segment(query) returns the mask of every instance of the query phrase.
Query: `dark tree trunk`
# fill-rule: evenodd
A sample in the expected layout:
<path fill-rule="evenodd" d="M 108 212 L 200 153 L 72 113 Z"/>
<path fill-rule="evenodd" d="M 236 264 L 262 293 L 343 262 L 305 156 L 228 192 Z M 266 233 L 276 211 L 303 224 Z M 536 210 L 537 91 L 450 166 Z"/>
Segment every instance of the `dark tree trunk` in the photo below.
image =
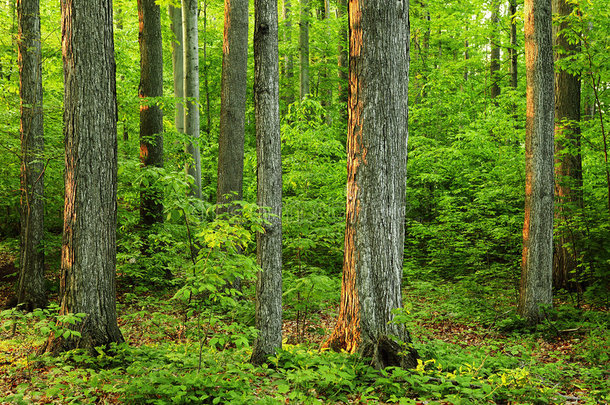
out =
<path fill-rule="evenodd" d="M 499 0 L 493 0 L 492 4 L 491 25 L 492 23 L 490 42 L 491 47 L 490 58 L 490 78 L 491 82 L 490 91 L 490 97 L 494 99 L 500 95 L 500 88 L 499 84 L 500 76 L 500 63 L 499 24 L 499 7 L 500 5 Z"/>
<path fill-rule="evenodd" d="M 284 103 L 286 108 L 294 102 L 295 98 L 292 81 L 294 77 L 294 59 L 293 54 L 289 49 L 284 56 L 285 65 L 284 66 L 285 87 Z M 284 0 L 283 8 L 284 30 L 284 42 L 290 44 L 292 40 L 292 5 L 290 0 Z"/>
<path fill-rule="evenodd" d="M 156 101 L 148 98 L 163 97 L 163 64 L 160 7 L 152 0 L 138 0 L 140 60 L 140 78 L 139 95 L 142 100 L 140 108 L 140 160 L 143 167 L 163 167 L 163 113 Z M 151 183 L 147 186 L 141 186 L 140 213 L 141 222 L 146 225 L 163 222 L 163 190 L 157 185 Z"/>
<path fill-rule="evenodd" d="M 39 0 L 17 0 L 18 26 L 18 54 L 20 81 L 21 115 L 20 127 L 21 147 L 21 233 L 20 272 L 17 291 L 17 301 L 24 309 L 29 310 L 46 306 L 47 302 L 44 275 L 44 253 L 43 249 L 44 227 L 44 147 L 41 41 Z"/>
<path fill-rule="evenodd" d="M 66 155 L 64 225 L 61 266 L 61 305 L 60 314 L 77 313 L 87 314 L 81 324 L 65 326 L 79 331 L 83 337 L 67 339 L 51 336 L 44 349 L 53 353 L 78 347 L 92 350 L 97 346 L 106 346 L 114 342 L 122 342 L 123 338 L 117 325 L 115 280 L 116 258 L 117 180 L 117 115 L 114 50 L 112 22 L 112 2 L 107 0 L 96 3 L 86 3 L 70 0 L 62 0 L 62 36 L 64 67 L 64 128 Z"/>
<path fill-rule="evenodd" d="M 248 28 L 248 0 L 225 0 L 225 13 L 221 91 L 221 105 L 220 126 L 218 142 L 218 164 L 217 203 L 221 204 L 242 199 L 243 178 L 244 140 L 247 76 Z M 218 213 L 227 211 L 224 207 L 219 207 Z"/>
<path fill-rule="evenodd" d="M 282 339 L 282 233 L 281 225 L 282 203 L 282 179 L 279 101 L 278 21 L 277 0 L 255 0 L 254 54 L 255 62 L 254 93 L 257 147 L 257 179 L 258 185 L 257 202 L 260 207 L 268 207 L 264 232 L 257 234 L 257 259 L 262 271 L 258 273 L 256 293 L 256 326 L 259 331 L 253 350 L 251 361 L 255 364 L 262 364 L 281 347 Z"/>
<path fill-rule="evenodd" d="M 576 258 L 577 232 L 570 220 L 578 210 L 582 208 L 583 201 L 582 192 L 582 164 L 580 142 L 580 130 L 581 84 L 579 75 L 573 75 L 562 69 L 558 69 L 555 74 L 555 174 L 556 178 L 555 189 L 557 206 L 556 217 L 558 227 L 553 269 L 553 286 L 559 288 L 578 289 L 578 262 Z M 579 51 L 579 46 L 568 41 L 562 31 L 569 29 L 569 25 L 566 20 L 554 26 L 553 35 L 555 50 L 554 57 L 556 61 L 575 54 Z M 553 0 L 553 12 L 564 18 L 570 15 L 573 11 L 574 6 L 569 2 L 564 0 Z"/>
<path fill-rule="evenodd" d="M 310 9 L 309 0 L 300 0 L 300 19 L 299 23 L 300 27 L 299 42 L 300 77 L 300 98 L 301 100 L 310 94 L 309 77 L 309 19 Z"/>
<path fill-rule="evenodd" d="M 417 355 L 413 349 L 402 345 L 410 343 L 410 336 L 404 326 L 392 323 L 394 309 L 402 307 L 401 283 L 403 267 L 406 172 L 407 154 L 407 115 L 409 56 L 409 11 L 407 2 L 397 3 L 395 7 L 389 8 L 379 3 L 363 0 L 349 0 L 350 49 L 350 84 L 348 136 L 346 232 L 340 311 L 336 329 L 325 345 L 336 350 L 341 349 L 371 357 L 374 365 L 379 368 L 390 366 L 415 367 Z"/>
<path fill-rule="evenodd" d="M 517 0 L 509 0 L 509 12 L 511 24 L 510 27 L 510 46 L 509 50 L 510 62 L 511 86 L 516 89 L 518 85 L 518 63 L 517 52 L 518 48 L 517 39 L 517 27 L 515 17 L 516 19 L 517 5 Z"/>
<path fill-rule="evenodd" d="M 525 44 L 527 81 L 526 158 L 525 217 L 523 233 L 522 270 L 519 301 L 519 313 L 531 323 L 539 322 L 545 317 L 541 306 L 552 306 L 553 227 L 554 171 L 553 163 L 554 139 L 554 82 L 552 40 L 552 23 L 551 2 L 547 0 L 526 0 L 524 9 L 525 21 Z"/>

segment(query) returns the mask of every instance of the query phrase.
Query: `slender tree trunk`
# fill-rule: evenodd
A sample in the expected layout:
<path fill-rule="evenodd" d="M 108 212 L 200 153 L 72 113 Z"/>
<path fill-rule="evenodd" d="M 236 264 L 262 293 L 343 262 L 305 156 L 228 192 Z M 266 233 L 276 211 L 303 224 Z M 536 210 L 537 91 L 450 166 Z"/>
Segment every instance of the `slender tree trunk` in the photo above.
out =
<path fill-rule="evenodd" d="M 518 61 L 517 52 L 518 48 L 517 39 L 517 27 L 515 17 L 516 19 L 517 5 L 517 0 L 509 0 L 509 12 L 511 24 L 510 25 L 510 46 L 509 50 L 510 62 L 511 86 L 516 89 L 518 85 Z"/>
<path fill-rule="evenodd" d="M 187 147 L 188 154 L 192 157 L 192 161 L 187 166 L 187 171 L 194 181 L 190 190 L 190 195 L 200 199 L 202 198 L 201 182 L 201 168 L 199 143 L 200 131 L 199 94 L 199 52 L 197 19 L 198 15 L 198 0 L 182 0 L 183 47 L 184 47 L 183 57 L 184 79 L 183 77 L 184 113 L 184 118 L 185 132 L 190 138 Z"/>
<path fill-rule="evenodd" d="M 499 10 L 500 4 L 499 0 L 493 0 L 492 4 L 491 25 L 492 23 L 490 43 L 491 48 L 490 59 L 490 78 L 491 82 L 490 91 L 490 97 L 493 99 L 500 95 L 500 88 L 499 84 L 500 76 L 500 65 L 499 22 Z"/>
<path fill-rule="evenodd" d="M 122 342 L 123 338 L 117 325 L 115 280 L 116 260 L 117 176 L 117 115 L 114 50 L 112 20 L 112 1 L 108 0 L 92 3 L 62 0 L 62 35 L 64 70 L 64 128 L 66 155 L 64 225 L 62 253 L 61 301 L 60 314 L 77 313 L 87 314 L 81 324 L 64 326 L 79 331 L 82 337 L 65 339 L 52 334 L 44 349 L 53 353 L 78 347 L 94 351 L 95 346 L 106 346 L 114 342 Z"/>
<path fill-rule="evenodd" d="M 163 61 L 160 7 L 152 0 L 138 0 L 140 60 L 140 76 L 139 95 L 142 100 L 140 108 L 140 160 L 144 168 L 153 167 L 163 167 L 163 112 L 155 100 L 150 98 L 163 97 Z M 140 220 L 145 225 L 163 222 L 163 191 L 157 186 L 152 183 L 147 186 L 142 186 L 140 198 Z"/>
<path fill-rule="evenodd" d="M 519 313 L 531 323 L 540 322 L 545 316 L 540 306 L 552 306 L 553 229 L 554 170 L 553 166 L 554 96 L 554 81 L 552 43 L 552 23 L 551 2 L 547 0 L 525 0 L 525 43 L 527 84 L 526 155 L 525 219 L 523 233 L 522 273 L 521 278 L 519 304 Z"/>
<path fill-rule="evenodd" d="M 44 253 L 43 249 L 44 229 L 44 146 L 41 41 L 39 0 L 17 0 L 18 26 L 18 54 L 20 81 L 21 115 L 20 127 L 21 145 L 21 233 L 20 274 L 18 284 L 18 303 L 28 310 L 45 307 L 47 303 L 44 275 Z"/>
<path fill-rule="evenodd" d="M 300 19 L 299 26 L 300 24 L 299 47 L 300 71 L 300 98 L 301 100 L 310 94 L 309 77 L 309 17 L 310 9 L 309 0 L 300 0 Z"/>
<path fill-rule="evenodd" d="M 208 73 L 207 48 L 207 0 L 203 0 L 203 44 L 202 48 L 203 52 L 203 69 L 204 87 L 206 103 L 206 121 L 205 132 L 209 137 L 211 130 L 211 120 L 210 97 Z"/>
<path fill-rule="evenodd" d="M 328 66 L 330 66 L 329 61 L 330 55 L 325 55 L 323 62 L 325 66 L 320 73 L 322 77 L 321 84 L 323 91 L 321 98 L 321 104 L 326 111 L 324 119 L 328 126 L 332 124 L 332 116 L 329 110 L 333 100 L 333 95 L 332 84 L 330 80 L 330 74 Z M 323 7 L 320 19 L 328 21 L 330 17 L 330 7 L 329 0 L 323 0 Z M 331 34 L 329 27 L 325 31 L 330 38 Z M 327 28 L 328 24 L 326 24 Z"/>
<path fill-rule="evenodd" d="M 583 205 L 582 188 L 582 163 L 580 143 L 580 125 L 581 89 L 580 76 L 571 74 L 563 69 L 558 69 L 555 74 L 555 175 L 556 179 L 555 190 L 557 204 L 556 215 L 557 225 L 562 225 L 557 231 L 558 236 L 554 255 L 553 276 L 553 285 L 557 288 L 568 288 L 574 290 L 578 288 L 577 275 L 578 265 L 575 249 L 577 245 L 577 231 L 570 225 L 570 220 Z M 579 46 L 569 42 L 563 33 L 569 26 L 568 21 L 563 21 L 553 27 L 554 51 L 555 62 L 579 52 Z M 573 12 L 574 6 L 566 0 L 553 0 L 553 13 L 565 18 Z"/>
<path fill-rule="evenodd" d="M 169 8 L 170 26 L 175 39 L 171 42 L 172 55 L 174 96 L 176 100 L 175 107 L 175 127 L 177 132 L 184 133 L 184 69 L 183 65 L 184 59 L 182 16 L 182 9 L 179 7 L 174 7 L 170 4 Z"/>
<path fill-rule="evenodd" d="M 289 49 L 284 56 L 285 65 L 284 68 L 284 74 L 286 86 L 285 87 L 285 94 L 284 101 L 286 108 L 294 102 L 295 98 L 292 81 L 294 77 L 294 59 L 293 54 Z M 289 45 L 292 41 L 292 5 L 291 0 L 284 0 L 283 6 L 284 32 L 284 36 L 283 40 Z"/>
<path fill-rule="evenodd" d="M 347 24 L 344 26 L 340 26 L 338 50 L 338 77 L 339 81 L 338 86 L 338 94 L 339 102 L 341 106 L 342 117 L 346 123 L 348 120 L 348 111 L 347 107 L 348 99 L 348 43 L 347 39 L 348 35 L 348 29 Z M 337 18 L 341 19 L 347 14 L 347 0 L 337 0 Z"/>
<path fill-rule="evenodd" d="M 346 231 L 340 310 L 336 328 L 325 346 L 338 350 L 357 351 L 366 357 L 371 357 L 375 367 L 400 366 L 412 367 L 416 365 L 416 351 L 405 345 L 411 342 L 405 326 L 392 323 L 394 309 L 402 307 L 401 283 L 404 248 L 404 233 L 407 148 L 407 115 L 409 56 L 409 17 L 408 2 L 397 3 L 391 9 L 379 3 L 362 0 L 349 0 L 350 49 L 350 87 L 348 137 Z"/>
<path fill-rule="evenodd" d="M 267 222 L 264 232 L 257 234 L 257 260 L 262 270 L 258 274 L 256 293 L 256 326 L 259 331 L 253 350 L 251 361 L 255 364 L 262 364 L 282 346 L 282 231 L 281 226 L 282 204 L 282 180 L 279 102 L 278 19 L 276 0 L 255 0 L 254 54 L 255 62 L 254 93 L 257 142 L 257 179 L 258 185 L 257 202 L 260 207 L 269 207 L 265 215 Z"/>

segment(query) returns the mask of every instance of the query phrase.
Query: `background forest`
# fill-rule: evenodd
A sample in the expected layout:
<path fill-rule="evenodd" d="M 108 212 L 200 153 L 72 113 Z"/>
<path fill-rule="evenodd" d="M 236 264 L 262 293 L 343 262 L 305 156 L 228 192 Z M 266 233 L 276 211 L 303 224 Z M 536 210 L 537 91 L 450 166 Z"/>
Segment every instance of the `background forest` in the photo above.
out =
<path fill-rule="evenodd" d="M 221 1 L 199 0 L 199 30 L 201 199 L 188 197 L 190 186 L 184 167 L 191 158 L 185 151 L 188 136 L 176 130 L 169 0 L 161 0 L 164 96 L 156 100 L 163 110 L 164 167 L 140 167 L 140 60 L 136 1 L 113 1 L 118 113 L 118 161 L 117 290 L 119 325 L 128 344 L 118 345 L 112 353 L 69 352 L 57 357 L 36 354 L 36 349 L 49 335 L 70 333 L 57 326 L 60 260 L 64 202 L 63 75 L 59 5 L 55 2 L 40 1 L 45 144 L 44 247 L 50 306 L 27 314 L 10 308 L 2 312 L 0 351 L 0 402 L 29 403 L 393 403 L 609 403 L 610 321 L 610 182 L 607 138 L 610 71 L 610 4 L 607 0 L 569 1 L 575 11 L 554 21 L 567 23 L 566 37 L 578 50 L 557 62 L 555 71 L 566 71 L 581 79 L 580 133 L 554 156 L 558 167 L 564 155 L 579 156 L 583 179 L 568 179 L 581 198 L 556 202 L 556 243 L 562 235 L 571 235 L 563 245 L 575 261 L 566 276 L 555 276 L 554 304 L 543 323 L 531 327 L 516 313 L 524 222 L 526 87 L 522 3 L 511 1 L 410 1 L 411 44 L 405 257 L 403 284 L 405 307 L 395 318 L 408 326 L 421 359 L 416 370 L 376 370 L 357 356 L 317 350 L 333 328 L 341 291 L 346 196 L 346 64 L 341 62 L 341 49 L 346 49 L 347 17 L 336 0 L 309 0 L 308 67 L 299 62 L 300 5 L 296 0 L 279 2 L 280 99 L 283 191 L 282 197 L 284 346 L 270 365 L 254 366 L 248 362 L 254 337 L 254 293 L 257 268 L 255 235 L 261 221 L 256 202 L 256 142 L 253 90 L 253 7 L 251 1 L 246 105 L 243 195 L 237 220 L 216 214 L 224 9 Z M 0 1 L 0 298 L 6 305 L 14 294 L 19 264 L 20 201 L 19 72 L 17 61 L 17 22 L 15 1 Z M 140 220 L 140 189 L 150 184 L 163 191 L 164 222 L 145 227 Z M 235 277 L 242 279 L 243 297 L 224 284 Z M 301 97 L 300 72 L 308 68 L 308 94 Z"/>

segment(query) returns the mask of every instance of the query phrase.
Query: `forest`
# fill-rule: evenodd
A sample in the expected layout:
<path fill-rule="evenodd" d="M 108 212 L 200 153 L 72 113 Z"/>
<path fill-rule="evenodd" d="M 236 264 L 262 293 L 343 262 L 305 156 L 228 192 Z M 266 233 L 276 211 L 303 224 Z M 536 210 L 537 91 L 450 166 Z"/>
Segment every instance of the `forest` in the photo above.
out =
<path fill-rule="evenodd" d="M 97 0 L 0 0 L 0 404 L 610 404 L 610 168 L 607 136 L 610 95 L 610 1 L 606 0 Z"/>

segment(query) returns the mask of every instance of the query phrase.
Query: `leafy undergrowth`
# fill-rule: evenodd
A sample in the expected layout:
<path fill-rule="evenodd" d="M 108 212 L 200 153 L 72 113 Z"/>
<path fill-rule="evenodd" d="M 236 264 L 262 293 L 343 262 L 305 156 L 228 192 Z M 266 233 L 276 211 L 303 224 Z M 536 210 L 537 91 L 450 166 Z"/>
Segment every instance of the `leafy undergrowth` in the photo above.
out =
<path fill-rule="evenodd" d="M 560 302 L 549 314 L 548 323 L 529 330 L 513 312 L 511 292 L 462 282 L 451 284 L 411 283 L 404 293 L 408 308 L 397 316 L 411 331 L 421 360 L 416 370 L 389 369 L 376 371 L 365 360 L 344 353 L 320 352 L 317 348 L 332 325 L 333 313 L 324 310 L 310 314 L 309 327 L 299 326 L 293 318 L 285 322 L 284 335 L 286 344 L 268 366 L 255 367 L 248 362 L 256 332 L 252 324 L 252 302 L 240 299 L 232 305 L 220 303 L 192 310 L 167 296 L 123 294 L 118 307 L 120 327 L 127 342 L 93 355 L 77 351 L 55 358 L 36 354 L 36 349 L 50 333 L 66 333 L 55 327 L 57 307 L 26 314 L 4 310 L 0 347 L 0 403 L 30 403 L 167 404 L 384 403 L 474 404 L 487 403 L 561 403 L 596 404 L 609 402 L 610 334 L 607 308 L 580 310 Z"/>

